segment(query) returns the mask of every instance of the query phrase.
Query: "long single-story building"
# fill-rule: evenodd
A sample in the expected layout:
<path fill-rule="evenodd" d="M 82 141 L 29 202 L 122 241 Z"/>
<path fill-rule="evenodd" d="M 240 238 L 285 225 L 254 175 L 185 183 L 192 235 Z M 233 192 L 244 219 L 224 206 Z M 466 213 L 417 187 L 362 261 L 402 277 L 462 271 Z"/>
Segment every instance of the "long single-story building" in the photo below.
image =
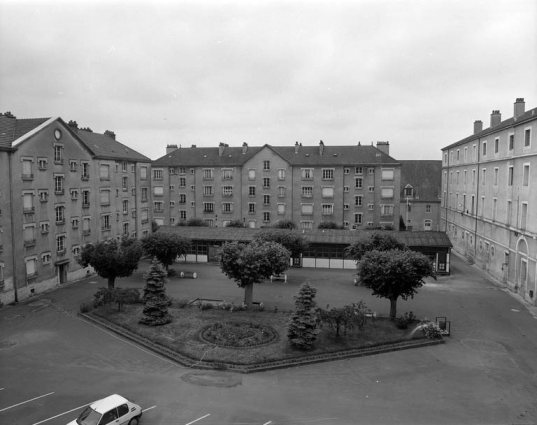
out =
<path fill-rule="evenodd" d="M 310 245 L 300 258 L 292 258 L 292 266 L 297 267 L 356 269 L 356 262 L 345 255 L 345 250 L 354 243 L 362 232 L 372 232 L 368 230 L 295 230 L 271 229 L 271 231 L 286 232 L 291 232 L 302 235 Z M 192 241 L 192 246 L 188 255 L 182 261 L 200 263 L 217 262 L 218 250 L 223 243 L 234 241 L 248 243 L 252 241 L 257 234 L 268 229 L 257 229 L 226 227 L 222 228 L 216 227 L 161 226 L 157 232 L 175 233 Z M 450 274 L 450 254 L 452 246 L 449 238 L 445 232 L 429 231 L 388 231 L 399 237 L 412 250 L 423 253 L 430 258 L 439 274 Z"/>

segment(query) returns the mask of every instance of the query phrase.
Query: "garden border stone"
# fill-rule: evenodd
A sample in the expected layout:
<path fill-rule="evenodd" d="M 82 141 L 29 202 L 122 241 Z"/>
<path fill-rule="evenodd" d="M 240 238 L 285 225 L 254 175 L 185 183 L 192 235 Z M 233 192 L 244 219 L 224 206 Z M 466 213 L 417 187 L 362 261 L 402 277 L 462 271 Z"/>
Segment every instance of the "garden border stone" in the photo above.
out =
<path fill-rule="evenodd" d="M 78 313 L 78 316 L 95 325 L 113 332 L 142 346 L 149 349 L 162 356 L 178 363 L 183 366 L 201 369 L 223 369 L 240 373 L 250 373 L 292 367 L 336 360 L 365 356 L 436 345 L 445 343 L 445 339 L 429 340 L 409 340 L 374 346 L 313 355 L 306 355 L 296 358 L 270 361 L 254 364 L 242 365 L 193 359 L 189 357 L 155 343 L 131 331 L 88 313 Z"/>

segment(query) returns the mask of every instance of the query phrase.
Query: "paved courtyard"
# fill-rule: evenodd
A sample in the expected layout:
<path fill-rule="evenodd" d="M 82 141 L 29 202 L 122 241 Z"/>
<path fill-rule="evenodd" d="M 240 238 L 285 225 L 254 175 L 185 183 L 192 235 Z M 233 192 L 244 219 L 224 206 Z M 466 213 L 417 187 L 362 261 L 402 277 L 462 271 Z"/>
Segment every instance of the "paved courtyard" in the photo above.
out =
<path fill-rule="evenodd" d="M 537 316 L 479 270 L 455 256 L 452 263 L 452 275 L 429 281 L 411 301 L 398 301 L 398 314 L 411 310 L 420 317 L 446 316 L 451 320 L 452 334 L 444 345 L 246 375 L 220 371 L 200 371 L 175 364 L 114 335 L 88 324 L 76 316 L 80 302 L 90 300 L 97 288 L 106 284 L 101 278 L 92 277 L 0 310 L 0 424 L 66 424 L 75 417 L 84 405 L 112 393 L 118 393 L 133 399 L 146 410 L 140 424 L 241 424 L 277 425 L 313 424 L 537 424 Z M 343 305 L 362 300 L 372 309 L 384 314 L 389 311 L 389 301 L 372 297 L 368 289 L 352 286 L 351 270 L 290 269 L 288 283 L 268 282 L 255 286 L 253 298 L 271 308 L 290 309 L 299 284 L 307 280 L 318 288 L 317 301 L 322 307 Z M 176 264 L 175 270 L 197 271 L 198 279 L 172 279 L 167 289 L 169 295 L 178 298 L 216 298 L 240 303 L 244 291 L 223 276 L 216 265 Z M 133 277 L 116 281 L 117 286 L 143 287 L 142 275 L 149 263 L 144 263 Z"/>

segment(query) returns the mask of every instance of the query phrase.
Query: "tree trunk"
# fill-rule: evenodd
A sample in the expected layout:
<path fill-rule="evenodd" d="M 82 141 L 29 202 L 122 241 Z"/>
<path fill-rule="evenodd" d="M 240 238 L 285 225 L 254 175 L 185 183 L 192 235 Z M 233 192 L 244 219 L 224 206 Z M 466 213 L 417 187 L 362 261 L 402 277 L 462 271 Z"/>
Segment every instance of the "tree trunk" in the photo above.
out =
<path fill-rule="evenodd" d="M 248 306 L 246 307 L 251 308 L 253 304 L 253 284 L 249 284 L 244 287 L 245 292 L 244 293 L 244 303 Z"/>
<path fill-rule="evenodd" d="M 390 298 L 390 316 L 389 316 L 391 320 L 395 320 L 396 316 L 396 310 L 397 302 L 397 298 Z"/>
<path fill-rule="evenodd" d="M 115 281 L 115 276 L 113 277 L 109 277 L 108 280 L 108 289 L 114 289 Z"/>

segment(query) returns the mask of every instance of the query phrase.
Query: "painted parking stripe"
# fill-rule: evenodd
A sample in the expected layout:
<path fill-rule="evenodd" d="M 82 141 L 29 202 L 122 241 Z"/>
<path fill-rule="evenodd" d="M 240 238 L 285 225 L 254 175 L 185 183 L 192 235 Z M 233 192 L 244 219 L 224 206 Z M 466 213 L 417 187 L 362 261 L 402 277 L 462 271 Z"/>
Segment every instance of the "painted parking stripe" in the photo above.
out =
<path fill-rule="evenodd" d="M 186 424 L 184 425 L 190 425 L 196 422 L 198 422 L 198 421 L 207 417 L 211 415 L 209 414 L 206 415 L 201 417 L 197 419 Z"/>
<path fill-rule="evenodd" d="M 155 408 L 156 406 L 157 405 L 150 407 L 142 410 L 142 412 L 146 412 L 147 411 Z"/>
<path fill-rule="evenodd" d="M 265 424 L 262 425 L 268 425 L 272 423 L 272 421 L 268 421 L 270 422 L 266 422 Z"/>
<path fill-rule="evenodd" d="M 52 393 L 45 394 L 23 402 L 10 406 L 0 410 L 0 412 L 13 408 L 26 403 L 42 398 L 50 395 L 54 394 L 54 392 L 50 392 Z"/>
<path fill-rule="evenodd" d="M 84 407 L 88 406 L 88 404 L 84 404 L 84 405 L 78 407 L 65 412 L 61 413 L 57 415 L 33 424 L 31 425 L 38 425 L 56 418 L 72 412 L 80 409 Z M 88 403 L 90 404 L 94 403 L 92 402 L 93 403 Z"/>

